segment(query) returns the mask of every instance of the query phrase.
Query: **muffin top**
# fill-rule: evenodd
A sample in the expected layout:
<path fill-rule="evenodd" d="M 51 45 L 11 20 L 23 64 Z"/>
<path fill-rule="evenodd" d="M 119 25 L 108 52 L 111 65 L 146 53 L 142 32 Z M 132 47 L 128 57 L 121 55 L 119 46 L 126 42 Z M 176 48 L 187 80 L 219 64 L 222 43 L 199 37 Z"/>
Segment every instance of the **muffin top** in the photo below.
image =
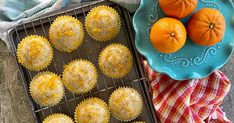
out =
<path fill-rule="evenodd" d="M 109 106 L 113 115 L 118 119 L 122 121 L 130 121 L 136 118 L 141 113 L 142 109 L 142 99 L 140 95 L 135 89 L 131 88 L 123 87 L 125 88 L 120 88 L 113 92 L 110 97 L 109 102 Z"/>
<path fill-rule="evenodd" d="M 44 72 L 37 74 L 32 80 L 30 84 L 30 92 L 32 97 L 39 105 L 44 106 L 52 106 L 58 104 L 61 99 L 63 98 L 64 92 L 64 88 L 61 80 L 59 76 L 53 73 L 49 72 Z"/>
<path fill-rule="evenodd" d="M 85 22 L 87 32 L 88 32 L 91 37 L 99 41 L 107 41 L 112 39 L 119 33 L 121 22 L 120 23 L 120 18 L 118 14 L 115 9 L 112 8 L 108 6 L 100 6 L 93 8 L 89 13 L 86 18 L 86 24 Z"/>
<path fill-rule="evenodd" d="M 133 61 L 132 55 L 128 48 L 126 46 L 119 44 L 112 44 L 108 46 L 100 53 L 99 60 L 99 66 L 103 73 L 109 77 L 114 78 L 120 78 L 124 76 L 129 73 L 132 68 L 132 59 Z"/>
<path fill-rule="evenodd" d="M 75 114 L 75 119 L 77 123 L 108 123 L 110 118 L 109 111 L 106 103 L 100 99 L 96 98 L 89 98 L 91 99 L 87 99 L 82 102 L 76 107 Z"/>
<path fill-rule="evenodd" d="M 43 38 L 43 37 L 35 35 L 32 35 L 25 38 L 19 43 L 17 51 L 17 55 L 19 63 L 30 70 L 37 71 L 41 70 L 48 66 L 51 61 L 53 57 L 53 52 L 52 48 L 47 39 Z"/>
<path fill-rule="evenodd" d="M 44 119 L 43 123 L 74 123 L 72 119 L 70 117 L 63 114 L 51 114 L 53 115 L 48 115 L 50 116 L 46 117 L 46 119 Z"/>
<path fill-rule="evenodd" d="M 74 93 L 85 93 L 89 91 L 93 88 L 94 88 L 97 82 L 97 78 L 98 76 L 96 70 L 96 69 L 92 63 L 88 61 L 79 59 L 81 60 L 77 60 L 73 61 L 67 65 L 65 67 L 63 74 L 63 81 L 64 85 L 68 88 L 68 90 Z"/>
<path fill-rule="evenodd" d="M 61 51 L 66 52 L 70 52 L 76 49 L 80 46 L 83 41 L 84 35 L 83 26 L 81 22 L 75 18 L 71 16 L 61 16 L 57 18 L 56 18 L 54 22 L 52 24 L 49 30 L 49 34 L 50 40 L 54 46 L 56 48 Z"/>

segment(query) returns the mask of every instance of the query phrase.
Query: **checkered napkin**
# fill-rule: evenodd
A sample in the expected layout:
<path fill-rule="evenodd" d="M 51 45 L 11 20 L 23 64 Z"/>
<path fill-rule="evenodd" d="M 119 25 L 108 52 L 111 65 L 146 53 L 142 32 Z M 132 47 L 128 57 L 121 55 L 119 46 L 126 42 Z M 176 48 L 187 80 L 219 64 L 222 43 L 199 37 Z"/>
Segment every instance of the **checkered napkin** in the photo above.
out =
<path fill-rule="evenodd" d="M 152 99 L 157 116 L 159 121 L 163 123 L 228 123 L 232 122 L 226 118 L 225 114 L 219 107 L 222 101 L 229 91 L 231 86 L 231 85 L 228 79 L 221 71 L 217 70 L 207 77 L 203 79 L 196 79 L 181 81 L 177 81 L 172 79 L 166 75 L 158 73 L 154 71 L 148 66 L 147 61 L 143 61 L 146 73 L 149 79 L 152 90 Z"/>

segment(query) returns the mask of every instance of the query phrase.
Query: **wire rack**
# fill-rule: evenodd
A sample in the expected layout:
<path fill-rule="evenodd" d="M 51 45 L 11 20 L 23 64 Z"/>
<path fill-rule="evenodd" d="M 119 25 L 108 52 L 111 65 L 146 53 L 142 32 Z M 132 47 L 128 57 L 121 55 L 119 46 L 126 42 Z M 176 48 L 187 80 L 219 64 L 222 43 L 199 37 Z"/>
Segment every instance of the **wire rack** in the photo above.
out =
<path fill-rule="evenodd" d="M 116 9 L 121 17 L 122 25 L 120 33 L 116 38 L 108 42 L 102 42 L 94 41 L 86 32 L 84 43 L 75 51 L 70 53 L 66 53 L 60 52 L 54 49 L 54 58 L 51 64 L 43 71 L 51 71 L 60 75 L 61 75 L 63 70 L 63 66 L 73 60 L 78 59 L 85 59 L 91 61 L 98 68 L 98 60 L 98 56 L 101 50 L 106 46 L 112 43 L 120 43 L 126 45 L 131 51 L 134 55 L 134 64 L 133 68 L 130 73 L 126 76 L 120 79 L 111 79 L 102 74 L 102 72 L 98 69 L 99 78 L 96 88 L 85 94 L 80 95 L 71 93 L 66 89 L 64 98 L 58 105 L 51 107 L 42 107 L 34 102 L 30 96 L 29 89 L 29 84 L 31 80 L 38 72 L 33 72 L 28 70 L 24 68 L 18 63 L 19 68 L 21 77 L 24 83 L 25 89 L 34 115 L 38 123 L 41 123 L 45 117 L 51 114 L 56 113 L 63 113 L 73 117 L 75 108 L 79 102 L 87 98 L 92 97 L 97 97 L 102 99 L 107 102 L 110 95 L 114 90 L 121 86 L 126 86 L 135 88 L 140 93 L 143 98 L 144 102 L 143 110 L 140 116 L 135 120 L 137 121 L 141 120 L 150 123 L 157 123 L 156 119 L 151 101 L 149 94 L 149 90 L 146 78 L 141 65 L 140 57 L 135 48 L 130 16 L 126 10 L 111 2 L 103 0 L 99 0 L 101 1 L 96 1 L 82 4 L 77 6 L 74 6 L 57 11 L 43 16 L 36 20 L 19 25 L 9 30 L 8 37 L 11 42 L 13 52 L 16 57 L 16 53 L 17 45 L 24 37 L 31 35 L 40 35 L 48 38 L 48 31 L 51 24 L 55 18 L 61 15 L 70 15 L 80 20 L 84 25 L 85 18 L 87 13 L 94 7 L 100 5 L 106 5 L 111 6 Z M 111 117 L 110 123 L 118 123 L 121 122 L 115 119 L 116 118 Z"/>

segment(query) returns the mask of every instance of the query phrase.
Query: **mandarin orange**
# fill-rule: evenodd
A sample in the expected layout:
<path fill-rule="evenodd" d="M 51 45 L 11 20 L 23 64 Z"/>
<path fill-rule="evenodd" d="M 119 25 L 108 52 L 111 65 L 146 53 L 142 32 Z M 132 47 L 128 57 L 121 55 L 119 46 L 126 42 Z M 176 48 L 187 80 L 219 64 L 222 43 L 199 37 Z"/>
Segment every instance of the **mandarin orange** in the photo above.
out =
<path fill-rule="evenodd" d="M 194 14 L 188 22 L 187 27 L 188 35 L 193 42 L 199 45 L 206 46 L 211 46 L 221 41 L 224 35 L 225 31 L 225 19 L 223 15 L 217 10 L 209 8 L 205 8 L 198 11 L 198 12 Z"/>
<path fill-rule="evenodd" d="M 197 5 L 198 0 L 159 0 L 159 4 L 161 8 L 166 15 L 180 19 L 185 17 L 192 13 L 195 9 Z"/>
<path fill-rule="evenodd" d="M 179 20 L 173 18 L 169 18 L 167 17 L 159 20 L 154 24 L 150 32 L 150 39 L 153 46 L 160 52 L 169 54 L 177 51 L 183 47 L 186 41 L 186 30 L 184 26 Z"/>

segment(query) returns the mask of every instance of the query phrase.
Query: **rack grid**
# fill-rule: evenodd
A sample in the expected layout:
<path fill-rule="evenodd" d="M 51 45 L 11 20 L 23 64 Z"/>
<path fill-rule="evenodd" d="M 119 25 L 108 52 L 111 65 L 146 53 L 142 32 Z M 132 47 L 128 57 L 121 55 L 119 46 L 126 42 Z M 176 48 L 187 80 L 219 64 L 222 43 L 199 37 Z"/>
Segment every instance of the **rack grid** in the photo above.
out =
<path fill-rule="evenodd" d="M 51 24 L 55 18 L 61 15 L 69 15 L 74 17 L 81 21 L 84 25 L 85 18 L 88 12 L 94 7 L 101 5 L 107 5 L 112 7 L 117 10 L 121 18 L 121 30 L 118 36 L 114 39 L 110 41 L 106 42 L 99 42 L 92 39 L 86 32 L 85 35 L 85 39 L 83 43 L 77 50 L 70 53 L 64 53 L 54 49 L 54 58 L 52 62 L 44 71 L 51 71 L 60 75 L 61 75 L 63 70 L 63 66 L 73 60 L 78 59 L 85 59 L 91 61 L 95 65 L 98 70 L 98 76 L 99 74 L 98 82 L 96 88 L 92 90 L 86 94 L 75 94 L 71 93 L 66 89 L 64 98 L 58 105 L 50 107 L 42 107 L 34 102 L 30 96 L 29 89 L 29 84 L 31 80 L 38 72 L 33 72 L 28 70 L 24 68 L 18 63 L 19 68 L 21 77 L 24 83 L 25 89 L 34 115 L 38 123 L 41 123 L 45 117 L 51 114 L 56 113 L 63 113 L 73 117 L 75 108 L 79 102 L 87 98 L 92 97 L 97 97 L 102 99 L 107 102 L 110 95 L 113 91 L 119 87 L 127 86 L 135 88 L 141 95 L 144 101 L 142 102 L 144 103 L 143 110 L 141 114 L 135 121 L 141 120 L 150 123 L 157 123 L 156 118 L 149 92 L 149 86 L 142 67 L 140 59 L 141 58 L 134 46 L 134 41 L 132 28 L 130 15 L 127 11 L 116 4 L 105 0 L 99 0 L 78 5 L 62 9 L 58 11 L 50 13 L 32 21 L 24 23 L 20 25 L 16 26 L 8 31 L 8 37 L 11 42 L 13 52 L 16 59 L 16 52 L 18 43 L 25 37 L 31 35 L 40 35 L 48 39 L 48 31 Z M 103 48 L 107 46 L 112 43 L 120 43 L 126 46 L 130 49 L 134 56 L 133 68 L 129 74 L 122 78 L 118 79 L 112 79 L 105 76 L 98 68 L 98 56 L 100 52 Z M 118 123 L 121 122 L 115 119 L 116 118 L 111 117 L 110 123 Z"/>

